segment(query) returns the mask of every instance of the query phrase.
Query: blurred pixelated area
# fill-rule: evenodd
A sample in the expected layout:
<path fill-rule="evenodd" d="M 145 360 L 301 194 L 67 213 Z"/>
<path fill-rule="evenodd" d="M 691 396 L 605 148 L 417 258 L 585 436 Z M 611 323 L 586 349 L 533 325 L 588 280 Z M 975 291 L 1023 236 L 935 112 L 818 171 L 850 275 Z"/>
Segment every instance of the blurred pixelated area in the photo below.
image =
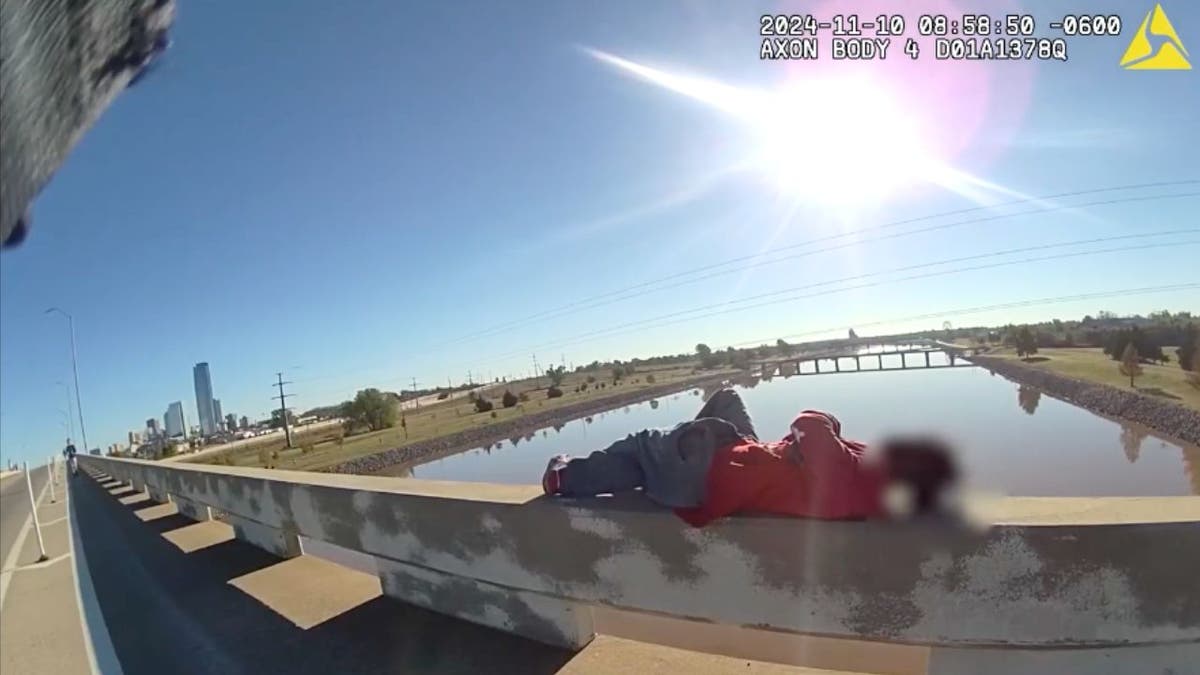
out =
<path fill-rule="evenodd" d="M 3 0 L 0 5 L 0 145 L 0 241 L 5 249 L 17 246 L 28 236 L 33 218 L 32 203 L 65 160 L 72 148 L 118 95 L 145 74 L 169 45 L 168 31 L 175 17 L 174 0 L 107 0 L 103 2 L 81 3 L 68 0 Z"/>

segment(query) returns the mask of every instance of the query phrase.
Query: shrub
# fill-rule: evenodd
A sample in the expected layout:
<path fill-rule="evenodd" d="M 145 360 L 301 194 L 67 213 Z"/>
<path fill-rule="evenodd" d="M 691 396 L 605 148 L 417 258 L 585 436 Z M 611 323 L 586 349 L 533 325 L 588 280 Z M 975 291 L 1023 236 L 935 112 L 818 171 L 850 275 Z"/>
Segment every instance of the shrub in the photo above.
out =
<path fill-rule="evenodd" d="M 519 401 L 518 397 L 509 390 L 506 389 L 502 397 L 502 405 L 506 408 L 514 407 Z"/>
<path fill-rule="evenodd" d="M 656 382 L 656 377 L 652 374 L 648 374 L 645 379 L 647 383 L 651 383 L 652 384 Z"/>
<path fill-rule="evenodd" d="M 580 391 L 586 391 L 588 388 L 588 383 L 585 382 L 580 385 L 579 388 Z"/>
<path fill-rule="evenodd" d="M 301 447 L 301 453 L 307 455 L 313 451 L 314 447 L 311 443 L 307 443 Z"/>
<path fill-rule="evenodd" d="M 550 387 L 547 391 L 547 398 L 557 398 L 563 396 L 563 391 L 557 387 Z"/>
<path fill-rule="evenodd" d="M 524 391 L 520 393 L 518 398 L 521 402 L 525 402 L 529 401 L 529 397 L 528 392 Z"/>
<path fill-rule="evenodd" d="M 586 379 L 587 383 L 595 383 L 596 379 L 594 375 L 588 375 Z"/>
<path fill-rule="evenodd" d="M 490 413 L 490 417 L 494 419 L 497 418 L 497 414 L 495 410 Z M 491 407 L 489 403 L 489 408 Z"/>
<path fill-rule="evenodd" d="M 494 406 L 488 399 L 481 397 L 477 397 L 474 402 L 474 405 L 476 412 L 487 412 L 493 410 Z"/>

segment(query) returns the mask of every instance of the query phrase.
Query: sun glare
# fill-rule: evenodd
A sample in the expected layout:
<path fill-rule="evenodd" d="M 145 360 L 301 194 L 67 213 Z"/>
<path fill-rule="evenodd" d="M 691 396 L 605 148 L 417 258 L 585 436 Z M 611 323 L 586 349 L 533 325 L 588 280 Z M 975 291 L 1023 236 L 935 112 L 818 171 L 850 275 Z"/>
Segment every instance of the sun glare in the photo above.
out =
<path fill-rule="evenodd" d="M 737 120 L 751 139 L 748 162 L 744 166 L 758 172 L 785 195 L 803 203 L 827 205 L 843 212 L 874 206 L 908 187 L 927 182 L 960 192 L 962 182 L 942 158 L 936 156 L 926 126 L 929 122 L 920 118 L 917 110 L 902 104 L 883 83 L 864 77 L 814 77 L 792 80 L 775 89 L 740 87 L 709 78 L 666 71 L 597 50 L 584 48 L 593 56 L 636 77 L 701 102 Z"/>
<path fill-rule="evenodd" d="M 817 80 L 791 84 L 787 88 L 767 93 L 763 98 L 762 109 L 749 120 L 759 149 L 753 163 L 776 185 L 786 193 L 839 206 L 882 200 L 907 185 L 927 181 L 934 160 L 928 155 L 917 122 L 891 99 L 884 89 L 869 81 L 844 79 L 840 80 Z"/>
<path fill-rule="evenodd" d="M 927 154 L 917 124 L 878 86 L 865 80 L 816 80 L 788 85 L 787 89 L 771 92 L 764 98 L 762 111 L 750 122 L 759 147 L 754 163 L 772 183 L 789 195 L 846 207 L 858 203 L 879 202 L 906 186 L 927 180 L 932 159 Z"/>

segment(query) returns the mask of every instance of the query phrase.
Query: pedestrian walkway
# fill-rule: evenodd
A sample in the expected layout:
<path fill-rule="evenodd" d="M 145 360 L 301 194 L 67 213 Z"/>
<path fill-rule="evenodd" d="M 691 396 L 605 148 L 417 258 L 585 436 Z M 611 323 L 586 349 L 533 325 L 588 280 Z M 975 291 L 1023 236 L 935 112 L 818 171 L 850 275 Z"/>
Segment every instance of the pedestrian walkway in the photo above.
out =
<path fill-rule="evenodd" d="M 70 507 L 60 465 L 53 498 L 48 483 L 40 493 L 37 512 L 47 559 L 42 561 L 36 532 L 31 525 L 23 524 L 14 546 L 15 561 L 0 572 L 0 672 L 5 675 L 23 673 L 85 674 L 94 672 L 89 639 L 85 632 L 77 587 Z"/>

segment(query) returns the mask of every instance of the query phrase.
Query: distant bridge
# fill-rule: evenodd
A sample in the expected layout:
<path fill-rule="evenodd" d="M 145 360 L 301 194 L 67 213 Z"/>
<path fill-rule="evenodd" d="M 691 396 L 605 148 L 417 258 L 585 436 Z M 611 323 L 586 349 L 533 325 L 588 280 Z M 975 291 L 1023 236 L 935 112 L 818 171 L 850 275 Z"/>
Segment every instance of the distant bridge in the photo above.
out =
<path fill-rule="evenodd" d="M 873 339 L 860 338 L 842 341 L 839 345 L 821 350 L 773 359 L 753 362 L 758 375 L 765 377 L 771 376 L 812 375 L 854 372 L 871 372 L 918 369 L 932 369 L 974 366 L 963 358 L 976 353 L 976 348 L 927 339 L 913 340 L 900 344 Z M 946 354 L 949 363 L 934 363 L 929 356 L 935 353 Z M 898 365 L 885 366 L 884 356 L 899 356 Z M 876 361 L 876 368 L 863 368 L 863 360 Z M 924 356 L 910 360 L 909 356 Z M 807 370 L 804 364 L 812 364 Z M 849 361 L 853 361 L 853 366 L 849 367 Z M 822 362 L 828 364 L 822 369 Z"/>

